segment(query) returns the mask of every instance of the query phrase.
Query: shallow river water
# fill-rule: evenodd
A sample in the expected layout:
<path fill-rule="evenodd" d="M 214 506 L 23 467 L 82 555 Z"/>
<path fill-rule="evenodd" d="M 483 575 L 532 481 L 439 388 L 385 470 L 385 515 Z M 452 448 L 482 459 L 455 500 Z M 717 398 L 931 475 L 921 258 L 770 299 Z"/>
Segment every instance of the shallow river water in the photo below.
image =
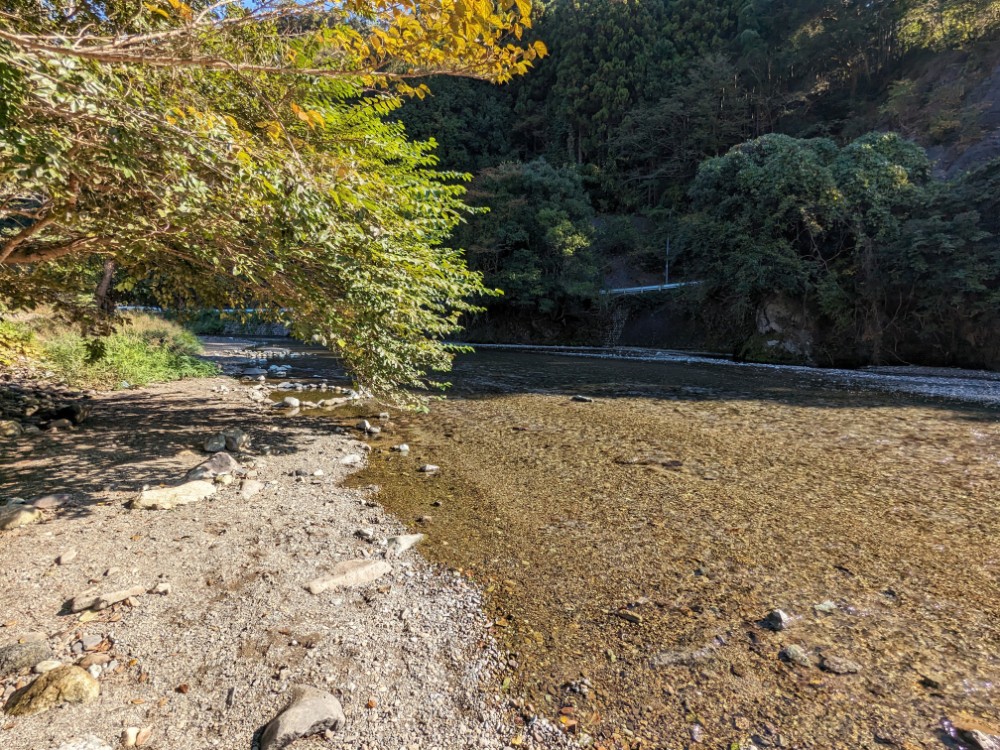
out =
<path fill-rule="evenodd" d="M 425 415 L 400 415 L 373 443 L 371 466 L 353 481 L 382 486 L 381 501 L 413 528 L 428 534 L 422 553 L 473 578 L 488 592 L 495 634 L 510 652 L 510 677 L 503 685 L 527 716 L 544 715 L 606 748 L 764 747 L 809 748 L 957 748 L 950 722 L 971 720 L 1000 725 L 1000 395 L 1000 382 L 984 379 L 937 391 L 890 377 L 726 365 L 708 360 L 644 362 L 485 350 L 458 360 L 451 392 Z M 785 630 L 769 630 L 761 620 L 778 607 L 792 618 Z M 403 440 L 412 448 L 407 456 L 388 450 Z M 436 474 L 416 471 L 425 462 L 441 466 Z M 575 393 L 594 398 L 590 403 L 571 400 Z"/>

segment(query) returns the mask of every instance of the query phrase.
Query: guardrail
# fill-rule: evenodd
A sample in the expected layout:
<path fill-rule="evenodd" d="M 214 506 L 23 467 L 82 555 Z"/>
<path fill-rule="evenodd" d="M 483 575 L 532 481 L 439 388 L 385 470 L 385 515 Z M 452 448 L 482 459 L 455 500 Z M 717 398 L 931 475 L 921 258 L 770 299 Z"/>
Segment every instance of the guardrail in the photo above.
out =
<path fill-rule="evenodd" d="M 616 288 L 599 290 L 601 295 L 640 294 L 643 293 L 661 291 L 665 291 L 703 283 L 700 281 L 688 281 L 665 284 L 643 286 Z"/>

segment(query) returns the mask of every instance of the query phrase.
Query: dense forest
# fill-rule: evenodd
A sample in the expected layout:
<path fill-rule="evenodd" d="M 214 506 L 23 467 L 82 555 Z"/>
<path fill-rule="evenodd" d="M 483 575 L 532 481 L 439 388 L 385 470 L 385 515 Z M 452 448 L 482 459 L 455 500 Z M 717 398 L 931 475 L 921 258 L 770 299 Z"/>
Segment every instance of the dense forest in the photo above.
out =
<path fill-rule="evenodd" d="M 989 138 L 1000 125 L 1000 4 L 987 0 L 557 0 L 536 4 L 533 37 L 544 41 L 550 53 L 530 74 L 502 87 L 468 79 L 432 79 L 430 97 L 406 103 L 399 115 L 411 137 L 436 140 L 441 167 L 471 174 L 470 202 L 492 209 L 469 218 L 454 237 L 489 286 L 503 288 L 505 296 L 488 300 L 488 313 L 469 319 L 473 339 L 594 343 L 702 343 L 746 357 L 847 365 L 904 362 L 1000 367 L 1000 261 L 997 146 Z M 702 282 L 683 291 L 641 298 L 602 298 L 601 287 L 662 282 L 669 241 L 671 279 Z"/>

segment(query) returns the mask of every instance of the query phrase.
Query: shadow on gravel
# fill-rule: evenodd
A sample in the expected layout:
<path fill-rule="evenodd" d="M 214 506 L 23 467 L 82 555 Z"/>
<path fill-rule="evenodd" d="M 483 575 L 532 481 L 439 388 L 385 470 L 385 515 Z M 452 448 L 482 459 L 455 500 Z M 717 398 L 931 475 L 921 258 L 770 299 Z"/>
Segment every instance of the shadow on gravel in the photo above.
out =
<path fill-rule="evenodd" d="M 321 435 L 338 429 L 334 421 L 322 418 L 300 418 L 286 424 L 276 419 L 274 432 L 261 429 L 262 416 L 248 403 L 216 400 L 203 381 L 181 381 L 173 394 L 164 385 L 152 390 L 125 391 L 105 394 L 94 400 L 91 418 L 72 431 L 49 433 L 0 444 L 0 498 L 13 496 L 32 500 L 51 493 L 66 493 L 72 497 L 56 513 L 61 519 L 88 516 L 93 506 L 106 500 L 109 489 L 120 492 L 140 491 L 143 485 L 177 484 L 190 468 L 210 456 L 201 449 L 206 438 L 228 427 L 240 427 L 251 433 L 251 456 L 267 445 L 276 455 L 298 451 L 292 434 L 305 430 Z"/>

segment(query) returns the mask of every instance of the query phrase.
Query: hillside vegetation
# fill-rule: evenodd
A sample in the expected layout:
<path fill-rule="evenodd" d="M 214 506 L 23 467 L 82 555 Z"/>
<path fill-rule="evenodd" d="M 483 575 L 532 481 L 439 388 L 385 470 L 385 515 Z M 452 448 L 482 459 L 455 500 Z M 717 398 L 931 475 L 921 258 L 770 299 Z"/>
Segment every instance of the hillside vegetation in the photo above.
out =
<path fill-rule="evenodd" d="M 532 74 L 503 88 L 472 81 L 435 82 L 433 97 L 406 104 L 400 116 L 415 137 L 435 137 L 443 166 L 475 173 L 471 197 L 494 213 L 475 216 L 458 235 L 474 268 L 508 292 L 474 322 L 477 330 L 502 329 L 520 338 L 614 341 L 616 318 L 649 308 L 649 301 L 606 302 L 596 292 L 626 266 L 635 282 L 662 280 L 666 243 L 670 240 L 672 278 L 706 281 L 683 301 L 674 296 L 668 306 L 672 321 L 681 306 L 711 344 L 747 357 L 837 364 L 912 361 L 997 367 L 997 296 L 1000 286 L 994 158 L 1000 154 L 1000 3 L 983 0 L 716 0 L 555 0 L 537 5 L 535 30 L 551 53 Z"/>

